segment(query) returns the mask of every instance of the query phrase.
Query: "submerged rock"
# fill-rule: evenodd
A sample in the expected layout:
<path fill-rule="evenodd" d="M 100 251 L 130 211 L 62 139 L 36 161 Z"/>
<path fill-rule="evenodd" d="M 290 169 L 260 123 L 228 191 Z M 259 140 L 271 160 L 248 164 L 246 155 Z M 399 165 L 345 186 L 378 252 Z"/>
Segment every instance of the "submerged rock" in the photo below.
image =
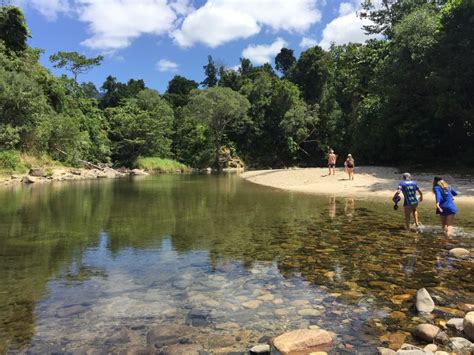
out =
<path fill-rule="evenodd" d="M 414 329 L 413 334 L 416 337 L 420 339 L 424 340 L 428 342 L 432 342 L 436 337 L 440 330 L 440 328 L 434 325 L 430 324 L 420 324 Z"/>
<path fill-rule="evenodd" d="M 457 351 L 465 349 L 470 349 L 472 348 L 474 344 L 468 340 L 464 338 L 460 337 L 452 337 L 454 338 L 450 338 L 450 346 L 453 351 Z"/>
<path fill-rule="evenodd" d="M 250 354 L 269 354 L 270 352 L 270 345 L 266 344 L 260 344 L 255 346 L 250 349 Z"/>
<path fill-rule="evenodd" d="M 380 348 L 376 348 L 378 349 L 378 353 L 381 355 L 395 355 L 397 352 L 394 350 L 388 348 L 378 347 Z"/>
<path fill-rule="evenodd" d="M 463 330 L 465 334 L 466 334 L 468 338 L 474 341 L 474 312 L 472 311 L 465 315 L 463 323 Z"/>
<path fill-rule="evenodd" d="M 273 343 L 277 350 L 283 353 L 288 353 L 294 351 L 303 351 L 319 347 L 323 348 L 332 346 L 332 338 L 329 332 L 321 329 L 314 330 L 306 329 L 300 329 L 285 333 L 273 339 Z"/>
<path fill-rule="evenodd" d="M 449 255 L 456 258 L 460 258 L 469 257 L 470 253 L 470 251 L 466 249 L 462 248 L 454 248 L 450 250 L 449 251 Z"/>
<path fill-rule="evenodd" d="M 463 331 L 464 327 L 463 328 L 463 323 L 464 319 L 462 318 L 452 318 L 446 323 L 448 327 L 459 331 Z"/>
<path fill-rule="evenodd" d="M 426 313 L 430 313 L 434 310 L 435 306 L 434 302 L 427 290 L 423 288 L 417 291 L 416 300 L 416 309 L 420 312 Z"/>

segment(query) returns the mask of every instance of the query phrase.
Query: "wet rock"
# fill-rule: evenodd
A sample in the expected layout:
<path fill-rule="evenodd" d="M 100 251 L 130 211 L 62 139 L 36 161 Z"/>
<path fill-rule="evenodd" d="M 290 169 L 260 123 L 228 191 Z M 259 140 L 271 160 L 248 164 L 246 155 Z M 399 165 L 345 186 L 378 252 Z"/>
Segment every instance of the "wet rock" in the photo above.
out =
<path fill-rule="evenodd" d="M 326 331 L 321 329 L 317 330 L 301 329 L 285 333 L 273 339 L 273 343 L 276 349 L 282 353 L 286 353 L 294 351 L 301 351 L 313 348 L 320 347 L 324 348 L 331 346 L 332 342 L 332 338 L 330 334 Z"/>
<path fill-rule="evenodd" d="M 221 330 L 236 330 L 240 329 L 240 325 L 238 323 L 232 322 L 222 322 L 224 323 L 220 323 L 216 324 L 216 329 Z"/>
<path fill-rule="evenodd" d="M 400 320 L 404 320 L 406 318 L 406 314 L 402 312 L 398 311 L 394 311 L 390 313 L 390 317 L 394 319 Z"/>
<path fill-rule="evenodd" d="M 308 309 L 303 309 L 298 311 L 298 314 L 302 316 L 317 317 L 321 316 L 322 312 L 318 310 L 310 308 L 306 308 Z"/>
<path fill-rule="evenodd" d="M 460 337 L 454 337 L 450 338 L 450 346 L 453 351 L 457 351 L 465 349 L 469 349 L 473 347 L 474 344 L 468 340 L 464 338 Z"/>
<path fill-rule="evenodd" d="M 131 171 L 131 175 L 136 176 L 145 176 L 149 175 L 148 173 L 140 169 L 134 169 Z"/>
<path fill-rule="evenodd" d="M 433 353 L 437 351 L 438 350 L 438 346 L 435 344 L 429 344 L 422 349 L 426 352 L 433 352 Z"/>
<path fill-rule="evenodd" d="M 474 304 L 470 304 L 462 303 L 458 305 L 457 308 L 465 312 L 469 312 L 474 311 Z"/>
<path fill-rule="evenodd" d="M 449 255 L 456 258 L 462 258 L 469 257 L 470 253 L 469 250 L 462 248 L 454 248 L 450 250 L 449 251 Z"/>
<path fill-rule="evenodd" d="M 423 288 L 417 291 L 416 300 L 416 309 L 420 312 L 426 313 L 430 313 L 434 310 L 435 304 L 427 290 Z"/>
<path fill-rule="evenodd" d="M 464 327 L 463 328 L 463 323 L 464 319 L 462 318 L 452 318 L 446 323 L 449 328 L 454 329 L 458 331 L 463 331 Z"/>
<path fill-rule="evenodd" d="M 274 312 L 275 315 L 280 316 L 287 316 L 289 314 L 288 310 L 284 309 L 276 309 Z"/>
<path fill-rule="evenodd" d="M 274 299 L 273 302 L 273 303 L 277 305 L 285 303 L 284 302 L 284 300 L 280 298 L 276 298 L 278 299 Z"/>
<path fill-rule="evenodd" d="M 416 327 L 413 331 L 413 335 L 418 338 L 428 342 L 432 342 L 436 337 L 440 330 L 440 328 L 434 325 L 425 323 L 426 324 L 421 324 Z"/>
<path fill-rule="evenodd" d="M 202 350 L 203 350 L 202 346 L 195 344 L 175 344 L 168 347 L 163 351 L 162 350 L 161 354 L 168 355 L 199 355 Z"/>
<path fill-rule="evenodd" d="M 255 346 L 250 349 L 250 354 L 270 354 L 270 345 L 266 344 L 260 344 Z"/>
<path fill-rule="evenodd" d="M 446 345 L 449 343 L 449 337 L 446 332 L 440 331 L 436 336 L 435 340 L 438 344 L 439 343 Z"/>
<path fill-rule="evenodd" d="M 407 338 L 407 334 L 400 332 L 397 332 L 393 333 L 388 333 L 383 335 L 378 339 L 383 343 L 388 343 L 388 347 L 391 349 L 396 350 L 400 348 L 406 339 Z"/>
<path fill-rule="evenodd" d="M 381 355 L 392 355 L 396 354 L 396 351 L 388 348 L 387 348 L 380 347 L 376 349 L 378 349 L 378 354 Z"/>
<path fill-rule="evenodd" d="M 206 310 L 194 309 L 190 310 L 186 318 L 186 324 L 190 325 L 194 327 L 204 327 L 209 325 L 210 323 L 210 318 L 209 316 L 210 312 Z"/>
<path fill-rule="evenodd" d="M 405 343 L 400 346 L 400 350 L 422 350 L 421 348 L 411 344 Z"/>
<path fill-rule="evenodd" d="M 242 306 L 249 309 L 255 309 L 259 307 L 262 303 L 262 301 L 260 300 L 254 300 L 250 301 L 242 303 Z"/>
<path fill-rule="evenodd" d="M 22 182 L 28 184 L 35 183 L 37 181 L 36 178 L 28 175 L 26 175 L 22 178 Z"/>
<path fill-rule="evenodd" d="M 470 311 L 472 312 L 469 312 L 465 315 L 463 323 L 464 332 L 468 338 L 474 341 L 474 311 Z"/>
<path fill-rule="evenodd" d="M 274 297 L 271 293 L 266 293 L 268 294 L 265 294 L 256 298 L 259 300 L 264 301 L 271 301 L 275 298 Z"/>
<path fill-rule="evenodd" d="M 119 332 L 108 338 L 105 342 L 107 344 L 111 344 L 111 345 L 128 343 L 130 340 L 128 333 L 126 329 L 121 329 Z"/>
<path fill-rule="evenodd" d="M 309 355 L 327 355 L 327 352 L 321 351 L 318 351 L 314 352 L 310 352 Z"/>
<path fill-rule="evenodd" d="M 30 176 L 37 177 L 45 177 L 46 175 L 43 169 L 39 168 L 31 168 L 29 171 L 28 175 Z"/>
<path fill-rule="evenodd" d="M 396 354 L 401 355 L 426 355 L 426 353 L 422 350 L 398 350 L 396 353 Z"/>
<path fill-rule="evenodd" d="M 209 345 L 211 348 L 226 347 L 233 345 L 235 342 L 235 337 L 231 335 L 225 334 L 214 334 L 209 340 Z"/>
<path fill-rule="evenodd" d="M 464 317 L 464 312 L 457 309 L 446 307 L 440 306 L 436 306 L 435 309 L 440 312 L 452 315 L 459 317 Z"/>
<path fill-rule="evenodd" d="M 182 325 L 169 325 L 165 326 L 160 326 L 152 329 L 148 332 L 146 336 L 147 340 L 147 344 L 156 348 L 162 348 L 163 346 L 167 346 L 179 343 L 182 335 L 189 337 L 194 333 L 194 329 L 188 326 Z"/>
<path fill-rule="evenodd" d="M 69 305 L 64 307 L 60 308 L 56 311 L 56 316 L 59 318 L 66 318 L 80 314 L 85 312 L 90 309 L 86 306 L 82 305 Z"/>
<path fill-rule="evenodd" d="M 304 306 L 309 304 L 309 301 L 305 300 L 295 300 L 297 301 L 293 301 L 290 303 L 292 306 L 299 307 Z"/>
<path fill-rule="evenodd" d="M 435 355 L 451 355 L 447 352 L 443 351 L 437 351 L 436 350 Z"/>

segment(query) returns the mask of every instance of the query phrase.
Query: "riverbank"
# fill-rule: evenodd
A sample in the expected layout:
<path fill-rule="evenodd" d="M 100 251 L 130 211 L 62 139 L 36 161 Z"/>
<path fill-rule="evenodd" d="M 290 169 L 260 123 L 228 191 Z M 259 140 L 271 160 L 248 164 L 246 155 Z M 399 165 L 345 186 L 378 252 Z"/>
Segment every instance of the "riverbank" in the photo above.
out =
<path fill-rule="evenodd" d="M 47 170 L 42 168 L 31 168 L 28 173 L 20 174 L 15 174 L 0 176 L 0 186 L 9 186 L 21 184 L 36 184 L 56 182 L 100 179 L 107 178 L 107 179 L 122 178 L 129 176 L 142 176 L 149 175 L 148 173 L 139 169 L 127 170 L 116 170 L 111 168 L 95 169 L 57 167 L 55 168 L 48 168 Z"/>
<path fill-rule="evenodd" d="M 392 197 L 397 187 L 403 172 L 395 168 L 385 167 L 357 167 L 354 181 L 349 180 L 343 169 L 337 169 L 336 175 L 328 176 L 328 168 L 316 168 L 269 170 L 248 171 L 241 174 L 242 178 L 254 183 L 290 191 L 295 191 L 307 193 L 360 197 Z M 441 174 L 446 181 L 461 194 L 456 198 L 456 202 L 474 204 L 474 176 L 468 175 L 464 176 Z M 431 192 L 433 176 L 441 173 L 425 173 L 413 174 L 413 179 L 417 181 L 420 188 L 424 194 L 424 199 L 428 201 L 434 201 L 434 196 Z"/>

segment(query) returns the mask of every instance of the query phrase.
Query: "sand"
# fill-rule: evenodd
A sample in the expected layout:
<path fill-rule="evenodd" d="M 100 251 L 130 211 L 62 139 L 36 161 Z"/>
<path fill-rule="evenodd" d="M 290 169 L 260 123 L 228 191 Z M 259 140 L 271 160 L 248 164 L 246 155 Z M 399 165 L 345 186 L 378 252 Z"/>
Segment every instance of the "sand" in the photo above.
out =
<path fill-rule="evenodd" d="M 254 183 L 286 190 L 318 194 L 374 198 L 391 198 L 397 188 L 402 172 L 395 168 L 383 167 L 357 167 L 355 171 L 355 179 L 351 181 L 343 169 L 336 169 L 336 175 L 328 176 L 328 168 L 314 168 L 248 171 L 241 174 L 244 179 Z M 460 193 L 455 202 L 474 204 L 474 176 L 453 176 L 446 174 L 442 177 Z M 434 195 L 431 190 L 434 174 L 422 173 L 412 175 L 413 180 L 417 181 L 419 186 L 423 193 L 425 201 L 434 201 Z"/>

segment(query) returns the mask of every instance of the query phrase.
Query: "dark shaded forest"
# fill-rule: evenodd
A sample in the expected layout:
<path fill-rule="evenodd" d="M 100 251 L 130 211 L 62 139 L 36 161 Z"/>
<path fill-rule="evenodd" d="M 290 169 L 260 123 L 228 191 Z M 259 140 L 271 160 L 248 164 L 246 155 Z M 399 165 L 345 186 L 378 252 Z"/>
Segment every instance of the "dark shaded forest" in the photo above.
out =
<path fill-rule="evenodd" d="M 332 45 L 328 51 L 316 46 L 304 51 L 297 59 L 291 49 L 283 48 L 272 63 L 256 66 L 248 59 L 241 57 L 238 71 L 218 65 L 210 55 L 203 67 L 203 79 L 201 83 L 177 75 L 168 84 L 167 90 L 162 94 L 148 87 L 143 79 L 131 79 L 123 84 L 110 74 L 99 89 L 92 82 L 79 82 L 80 75 L 100 64 L 104 57 L 87 58 L 75 52 L 59 52 L 49 57 L 53 66 L 67 70 L 70 75 L 56 76 L 38 62 L 43 50 L 28 47 L 30 33 L 21 10 L 11 6 L 2 6 L 0 10 L 0 169 L 15 166 L 18 152 L 47 155 L 66 164 L 77 165 L 80 160 L 133 167 L 139 157 L 156 157 L 173 159 L 192 167 L 198 168 L 216 165 L 222 148 L 229 147 L 232 155 L 239 157 L 250 167 L 318 166 L 323 164 L 330 147 L 340 154 L 352 153 L 360 164 L 420 164 L 426 166 L 444 164 L 470 166 L 474 161 L 474 0 L 386 0 L 382 8 L 376 8 L 367 0 L 358 16 L 371 19 L 374 24 L 365 28 L 366 33 L 381 35 L 363 44 Z"/>

